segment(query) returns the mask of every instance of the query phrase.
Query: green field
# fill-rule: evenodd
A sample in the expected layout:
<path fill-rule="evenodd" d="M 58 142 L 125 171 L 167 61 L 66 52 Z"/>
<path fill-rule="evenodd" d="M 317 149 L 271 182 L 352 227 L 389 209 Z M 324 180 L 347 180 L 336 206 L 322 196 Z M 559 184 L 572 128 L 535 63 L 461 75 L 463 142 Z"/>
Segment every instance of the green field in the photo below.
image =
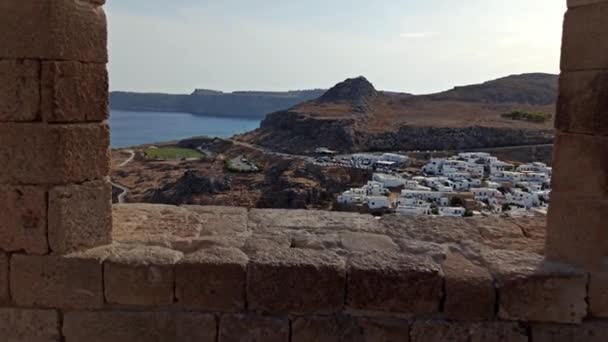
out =
<path fill-rule="evenodd" d="M 203 154 L 195 150 L 191 149 L 180 148 L 174 147 L 163 147 L 159 148 L 148 148 L 145 152 L 147 157 L 153 159 L 162 159 L 166 160 L 183 159 L 197 158 L 199 159 L 203 158 Z"/>

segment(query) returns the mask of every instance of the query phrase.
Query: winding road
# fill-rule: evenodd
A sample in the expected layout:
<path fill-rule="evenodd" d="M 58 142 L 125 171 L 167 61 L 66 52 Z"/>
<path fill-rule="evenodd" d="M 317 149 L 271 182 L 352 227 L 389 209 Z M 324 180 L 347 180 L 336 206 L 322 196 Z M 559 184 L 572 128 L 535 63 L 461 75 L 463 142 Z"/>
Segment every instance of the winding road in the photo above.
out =
<path fill-rule="evenodd" d="M 117 188 L 121 190 L 122 192 L 118 195 L 117 199 L 119 204 L 123 204 L 125 203 L 125 199 L 129 191 L 129 189 L 119 184 L 112 182 L 111 181 L 112 186 Z M 120 168 L 125 166 L 133 160 L 135 156 L 135 152 L 132 150 L 126 150 L 123 152 L 129 153 L 130 157 L 126 160 L 118 165 L 117 164 L 117 168 Z"/>

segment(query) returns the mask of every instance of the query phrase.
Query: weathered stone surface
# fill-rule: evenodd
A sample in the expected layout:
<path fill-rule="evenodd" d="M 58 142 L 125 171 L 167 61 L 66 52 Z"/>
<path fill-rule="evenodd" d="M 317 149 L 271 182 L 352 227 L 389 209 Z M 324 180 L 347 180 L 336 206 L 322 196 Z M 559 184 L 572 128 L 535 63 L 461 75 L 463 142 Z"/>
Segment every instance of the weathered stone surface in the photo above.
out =
<path fill-rule="evenodd" d="M 591 197 L 602 197 L 608 200 L 608 137 L 600 137 L 578 134 L 557 133 L 553 165 L 554 169 L 552 183 L 552 187 L 555 192 L 564 195 L 583 195 Z"/>
<path fill-rule="evenodd" d="M 102 121 L 107 119 L 109 115 L 108 102 L 108 76 L 105 64 L 71 62 L 42 62 L 42 86 L 41 103 L 43 119 L 48 122 L 71 122 Z"/>
<path fill-rule="evenodd" d="M 410 336 L 411 342 L 439 342 L 443 341 L 464 342 L 468 342 L 470 339 L 470 335 L 467 326 L 463 324 L 456 324 L 440 321 L 417 321 L 412 324 Z"/>
<path fill-rule="evenodd" d="M 7 251 L 15 251 L 24 250 L 30 254 L 46 254 L 49 250 L 47 239 L 47 200 L 46 189 L 32 186 L 12 186 L 0 185 L 0 226 L 0 249 Z"/>
<path fill-rule="evenodd" d="M 351 252 L 395 252 L 399 251 L 399 246 L 389 237 L 385 235 L 362 233 L 346 232 L 340 234 L 340 240 L 343 248 Z"/>
<path fill-rule="evenodd" d="M 544 324 L 533 324 L 531 331 L 531 340 L 535 342 L 572 342 L 576 341 L 595 342 L 605 342 L 608 335 L 608 322 L 602 321 L 590 321 L 578 326 L 570 325 Z"/>
<path fill-rule="evenodd" d="M 246 273 L 248 258 L 243 252 L 234 248 L 212 248 L 202 250 L 185 256 L 176 267 L 176 294 L 177 304 L 182 307 L 207 310 L 212 311 L 231 312 L 243 310 L 245 306 Z"/>
<path fill-rule="evenodd" d="M 331 313 L 340 311 L 344 306 L 345 286 L 345 261 L 332 252 L 327 251 L 323 252 L 313 250 L 287 249 L 256 253 L 252 258 L 248 268 L 247 291 L 248 308 L 252 310 L 263 312 L 318 313 Z"/>
<path fill-rule="evenodd" d="M 579 324 L 587 313 L 586 295 L 587 277 L 585 272 L 567 265 L 545 261 L 542 256 L 528 253 L 495 250 L 486 253 L 482 256 L 496 280 L 499 293 L 499 318 L 507 320 L 550 322 Z"/>
<path fill-rule="evenodd" d="M 380 225 L 377 220 L 370 215 L 364 215 L 340 212 L 333 212 L 309 210 L 257 209 L 253 209 L 249 215 L 249 225 L 254 230 L 270 230 L 277 229 L 308 230 L 312 231 L 321 230 L 328 232 L 337 231 L 349 231 L 358 232 L 383 233 L 384 229 Z"/>
<path fill-rule="evenodd" d="M 494 314 L 496 295 L 492 276 L 486 269 L 474 264 L 458 253 L 448 254 L 446 261 L 442 264 L 445 280 L 445 285 L 446 297 L 444 305 L 444 312 L 449 319 L 460 320 L 484 320 L 493 318 Z"/>
<path fill-rule="evenodd" d="M 49 244 L 52 251 L 63 254 L 82 250 L 89 248 L 111 243 L 112 219 L 112 210 L 111 197 L 112 187 L 108 180 L 84 183 L 80 185 L 71 185 L 52 188 L 49 192 L 48 221 L 48 232 Z"/>
<path fill-rule="evenodd" d="M 174 301 L 174 265 L 183 257 L 182 253 L 161 247 L 151 246 L 132 246 L 125 245 L 121 247 L 113 248 L 104 263 L 104 280 L 105 296 L 108 303 L 138 306 L 154 306 L 171 305 Z"/>
<path fill-rule="evenodd" d="M 243 208 L 221 207 L 202 207 L 190 206 L 178 207 L 165 205 L 135 204 L 113 205 L 113 219 L 115 223 L 113 227 L 113 240 L 123 242 L 135 242 L 144 244 L 164 246 L 179 250 L 185 253 L 192 253 L 202 248 L 219 247 L 232 247 L 241 248 L 249 234 L 247 227 L 247 209 Z"/>
<path fill-rule="evenodd" d="M 292 325 L 292 342 L 306 342 L 310 341 L 321 342 L 338 342 L 342 341 L 357 342 L 379 342 L 390 341 L 409 342 L 409 322 L 400 320 L 388 319 L 366 319 L 362 318 L 358 319 L 338 316 L 339 317 L 302 317 L 295 320 Z"/>
<path fill-rule="evenodd" d="M 586 70 L 591 69 L 604 69 L 608 67 L 608 42 L 605 38 L 608 33 L 608 23 L 605 19 L 608 12 L 608 2 L 602 2 L 592 6 L 586 6 L 571 8 L 566 15 L 565 20 L 562 47 L 562 52 L 561 67 L 562 71 Z"/>
<path fill-rule="evenodd" d="M 109 128 L 107 124 L 48 125 L 39 123 L 29 124 L 6 123 L 0 125 L 0 163 L 4 168 L 0 175 L 0 183 L 24 184 L 57 184 L 80 183 L 90 180 L 101 179 L 109 174 Z"/>
<path fill-rule="evenodd" d="M 67 342 L 78 342 L 82 341 L 91 342 L 138 342 L 161 341 L 200 342 L 215 342 L 217 335 L 217 323 L 214 316 L 206 314 L 183 312 L 122 312 L 118 311 L 106 312 L 91 312 L 73 311 L 65 314 L 63 332 Z"/>
<path fill-rule="evenodd" d="M 440 321 L 422 321 L 413 323 L 411 333 L 411 342 L 441 342 L 445 341 L 464 342 L 528 342 L 527 332 L 516 323 L 494 322 L 474 323 L 467 324 L 455 322 L 455 323 Z"/>
<path fill-rule="evenodd" d="M 3 1 L 0 5 L 0 58 L 24 58 L 50 60 L 69 60 L 99 62 L 103 63 L 107 62 L 107 40 L 106 17 L 98 1 L 56 0 L 52 1 L 24 0 L 22 1 Z"/>
<path fill-rule="evenodd" d="M 589 311 L 590 316 L 596 318 L 608 318 L 608 273 L 604 272 L 592 272 L 590 276 L 588 293 Z"/>
<path fill-rule="evenodd" d="M 9 264 L 8 255 L 0 251 L 0 303 L 3 303 L 9 300 Z"/>
<path fill-rule="evenodd" d="M 34 121 L 39 119 L 40 103 L 40 63 L 37 61 L 23 60 L 0 60 L 0 122 L 17 121 Z"/>
<path fill-rule="evenodd" d="M 219 330 L 219 341 L 226 342 L 256 342 L 260 341 L 269 342 L 289 342 L 289 321 L 286 319 L 273 318 L 249 315 L 223 315 L 220 321 Z"/>
<path fill-rule="evenodd" d="M 468 222 L 469 220 L 462 218 L 432 217 L 418 217 L 405 219 L 398 215 L 390 215 L 379 221 L 385 227 L 387 235 L 396 238 L 401 238 L 442 244 L 465 241 L 480 241 L 482 238 L 477 228 Z"/>
<path fill-rule="evenodd" d="M 16 254 L 11 257 L 10 285 L 12 298 L 17 305 L 28 307 L 55 307 L 69 309 L 91 309 L 100 308 L 103 304 L 102 270 L 99 262 L 93 259 L 86 259 L 64 256 L 33 256 Z"/>
<path fill-rule="evenodd" d="M 608 0 L 568 0 L 568 7 L 572 8 L 575 7 L 584 6 L 601 3 L 602 2 L 607 2 Z"/>
<path fill-rule="evenodd" d="M 54 310 L 35 310 L 11 308 L 0 308 L 0 334 L 2 341 L 11 342 L 57 342 L 61 341 L 61 337 L 59 329 L 59 320 L 58 313 Z"/>
<path fill-rule="evenodd" d="M 314 232 L 298 231 L 291 234 L 291 243 L 292 247 L 302 249 L 325 250 L 336 250 L 341 248 L 341 242 L 340 235 L 336 233 L 315 234 Z"/>
<path fill-rule="evenodd" d="M 349 261 L 347 284 L 347 306 L 352 309 L 370 311 L 385 311 L 412 314 L 425 314 L 439 311 L 443 280 L 439 266 L 428 259 L 390 253 L 366 253 L 354 255 Z"/>
<path fill-rule="evenodd" d="M 608 136 L 608 91 L 605 85 L 608 84 L 608 71 L 589 71 L 569 72 L 563 73 L 560 77 L 560 91 L 557 108 L 556 123 L 556 128 L 564 132 L 592 134 Z"/>
<path fill-rule="evenodd" d="M 608 221 L 608 201 L 593 197 L 565 194 L 554 192 L 551 196 L 551 205 L 549 209 L 547 233 L 546 255 L 553 259 L 590 268 L 595 268 L 601 265 L 605 256 L 605 252 L 608 248 L 608 231 L 605 226 Z"/>

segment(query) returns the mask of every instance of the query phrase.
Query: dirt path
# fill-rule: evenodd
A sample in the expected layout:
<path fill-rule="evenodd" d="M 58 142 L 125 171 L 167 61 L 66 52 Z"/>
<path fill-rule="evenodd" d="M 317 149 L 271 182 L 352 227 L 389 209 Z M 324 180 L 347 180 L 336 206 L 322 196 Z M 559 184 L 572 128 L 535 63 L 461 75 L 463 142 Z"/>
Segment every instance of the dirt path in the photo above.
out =
<path fill-rule="evenodd" d="M 121 190 L 122 191 L 118 196 L 118 202 L 119 204 L 123 204 L 125 203 L 125 199 L 129 191 L 129 189 L 119 184 L 112 182 L 112 186 L 117 188 Z M 133 160 L 135 156 L 135 152 L 132 150 L 125 150 L 124 152 L 130 153 L 130 157 L 126 160 L 117 166 L 117 168 L 120 168 L 125 166 Z"/>

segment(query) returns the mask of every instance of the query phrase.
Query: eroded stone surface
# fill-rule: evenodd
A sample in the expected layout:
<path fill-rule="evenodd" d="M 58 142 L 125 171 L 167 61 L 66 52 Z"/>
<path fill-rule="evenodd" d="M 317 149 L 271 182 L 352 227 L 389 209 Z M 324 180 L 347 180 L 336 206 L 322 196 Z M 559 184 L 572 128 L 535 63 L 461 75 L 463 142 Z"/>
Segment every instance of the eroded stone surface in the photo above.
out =
<path fill-rule="evenodd" d="M 54 310 L 37 310 L 10 308 L 0 308 L 0 335 L 3 341 L 14 342 L 57 342 L 61 341 L 61 337 L 59 329 L 59 320 L 58 313 Z"/>
<path fill-rule="evenodd" d="M 0 185 L 0 224 L 0 249 L 7 251 L 13 251 L 24 250 L 28 253 L 33 254 L 46 254 L 49 250 L 47 239 L 47 193 L 45 189 L 39 187 L 27 186 L 12 186 Z"/>
<path fill-rule="evenodd" d="M 587 276 L 585 272 L 567 265 L 548 262 L 541 255 L 520 252 L 495 250 L 483 254 L 483 258 L 496 280 L 499 292 L 499 318 L 507 320 L 553 322 L 579 324 L 587 313 L 586 294 Z"/>
<path fill-rule="evenodd" d="M 90 342 L 138 342 L 161 341 L 206 342 L 215 342 L 217 334 L 217 323 L 215 317 L 207 314 L 183 312 L 123 312 L 119 311 L 103 312 L 72 311 L 65 314 L 64 319 L 63 331 L 67 342 L 85 341 Z"/>
<path fill-rule="evenodd" d="M 38 61 L 0 60 L 0 78 L 2 81 L 0 84 L 0 122 L 11 121 L 34 121 L 39 118 L 40 102 L 40 64 Z"/>
<path fill-rule="evenodd" d="M 219 334 L 219 341 L 228 342 L 256 342 L 260 341 L 269 342 L 289 342 L 289 321 L 286 319 L 265 317 L 250 315 L 225 315 L 220 319 Z"/>
<path fill-rule="evenodd" d="M 409 328 L 410 324 L 407 320 L 385 319 L 375 319 L 357 318 L 338 316 L 332 317 L 302 317 L 295 320 L 292 324 L 292 342 L 306 342 L 310 341 L 321 342 L 338 342 L 342 341 L 357 342 L 381 342 L 390 341 L 409 342 Z"/>
<path fill-rule="evenodd" d="M 571 342 L 575 341 L 596 342 L 605 342 L 608 335 L 608 322 L 602 321 L 590 321 L 577 326 L 575 325 L 539 324 L 532 324 L 531 337 L 534 342 Z"/>
<path fill-rule="evenodd" d="M 413 323 L 411 330 L 411 342 L 438 342 L 443 341 L 466 342 L 528 342 L 528 337 L 526 331 L 516 323 L 498 322 L 468 323 L 437 321 L 421 321 Z"/>
<path fill-rule="evenodd" d="M 314 231 L 320 229 L 327 231 L 348 231 L 378 233 L 383 233 L 384 229 L 380 225 L 371 215 L 364 215 L 340 212 L 333 212 L 309 210 L 286 210 L 276 209 L 270 210 L 258 209 L 254 209 L 250 211 L 249 220 L 249 225 L 254 230 L 261 230 L 265 229 L 272 230 L 276 229 L 309 230 Z"/>
<path fill-rule="evenodd" d="M 9 264 L 8 255 L 4 253 L 0 252 L 0 304 L 9 300 Z"/>
<path fill-rule="evenodd" d="M 315 313 L 327 313 L 338 312 L 343 308 L 345 292 L 345 281 L 346 271 L 344 259 L 329 251 L 321 251 L 298 249 L 285 249 L 258 253 L 252 257 L 248 268 L 247 297 L 250 309 L 255 311 L 268 312 Z"/>

